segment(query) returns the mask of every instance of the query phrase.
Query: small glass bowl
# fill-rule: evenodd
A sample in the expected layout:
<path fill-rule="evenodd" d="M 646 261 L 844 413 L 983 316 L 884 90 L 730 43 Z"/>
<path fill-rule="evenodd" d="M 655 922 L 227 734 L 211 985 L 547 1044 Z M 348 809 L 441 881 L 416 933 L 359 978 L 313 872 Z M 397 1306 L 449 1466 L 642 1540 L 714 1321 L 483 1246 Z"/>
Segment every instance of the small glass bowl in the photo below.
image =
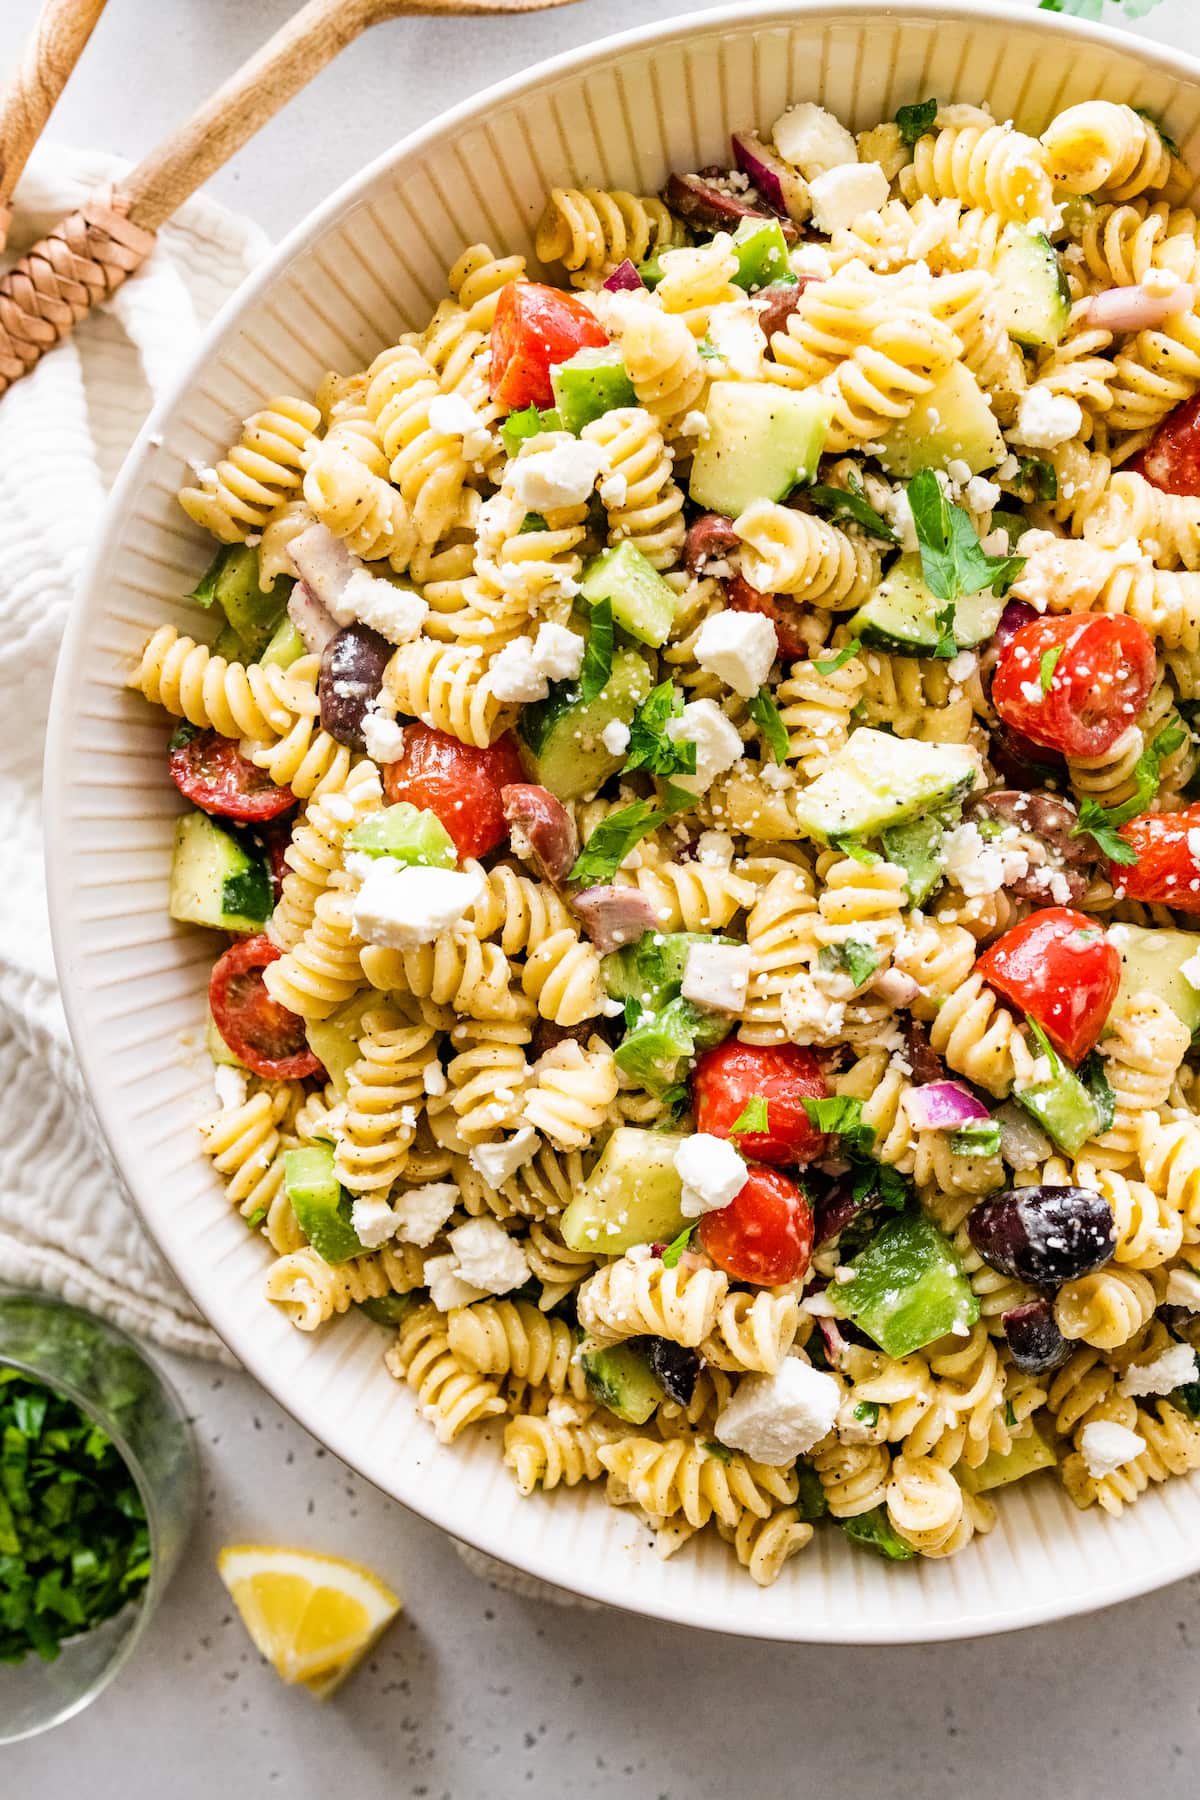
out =
<path fill-rule="evenodd" d="M 21 1663 L 0 1665 L 0 1746 L 35 1735 L 76 1715 L 100 1694 L 132 1654 L 168 1585 L 190 1526 L 198 1488 L 197 1460 L 189 1424 L 178 1395 L 140 1347 L 121 1330 L 71 1305 L 43 1295 L 0 1290 L 0 1366 L 12 1367 L 70 1399 L 110 1436 L 134 1478 L 144 1505 L 150 1537 L 151 1569 L 144 1589 L 120 1611 L 92 1630 L 65 1641 L 56 1660 L 48 1662 L 31 1652 Z"/>

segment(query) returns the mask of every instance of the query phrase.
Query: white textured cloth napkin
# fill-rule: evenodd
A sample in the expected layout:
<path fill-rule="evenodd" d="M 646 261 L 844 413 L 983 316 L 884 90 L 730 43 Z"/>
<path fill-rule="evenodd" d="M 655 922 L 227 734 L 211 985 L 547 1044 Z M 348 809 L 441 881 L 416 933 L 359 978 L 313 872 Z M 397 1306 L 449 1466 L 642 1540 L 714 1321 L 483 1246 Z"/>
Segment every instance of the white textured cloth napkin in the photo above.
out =
<path fill-rule="evenodd" d="M 65 1295 L 168 1347 L 210 1357 L 227 1354 L 187 1301 L 143 1232 L 100 1136 L 69 1042 L 52 961 L 43 873 L 41 808 L 42 760 L 54 667 L 76 580 L 110 486 L 152 402 L 171 379 L 202 328 L 268 247 L 260 228 L 201 197 L 188 202 L 162 231 L 152 257 L 105 308 L 92 314 L 0 402 L 0 820 L 4 846 L 0 887 L 0 1283 L 36 1287 Z M 18 187 L 7 257 L 18 255 L 96 189 L 116 179 L 127 165 L 106 154 L 42 146 Z"/>

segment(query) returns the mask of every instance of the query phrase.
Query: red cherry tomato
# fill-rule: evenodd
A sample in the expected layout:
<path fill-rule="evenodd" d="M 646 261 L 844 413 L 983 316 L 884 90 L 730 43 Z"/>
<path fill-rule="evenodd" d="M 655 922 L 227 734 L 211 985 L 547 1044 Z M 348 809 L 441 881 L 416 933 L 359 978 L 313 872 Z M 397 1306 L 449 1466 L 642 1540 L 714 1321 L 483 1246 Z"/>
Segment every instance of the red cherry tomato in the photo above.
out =
<path fill-rule="evenodd" d="M 178 788 L 193 804 L 207 812 L 244 821 L 264 821 L 277 817 L 296 803 L 290 787 L 276 785 L 269 776 L 241 754 L 237 742 L 208 729 L 175 746 L 169 753 L 169 771 Z"/>
<path fill-rule="evenodd" d="M 322 1064 L 308 1047 L 303 1020 L 273 999 L 266 990 L 261 971 L 283 953 L 264 933 L 235 943 L 219 958 L 210 977 L 209 1000 L 215 1025 L 228 1046 L 250 1070 L 264 1078 L 299 1079 L 321 1072 Z"/>
<path fill-rule="evenodd" d="M 1156 674 L 1153 642 L 1144 626 L 1123 615 L 1067 614 L 1040 618 L 1019 630 L 1004 649 L 993 681 L 992 702 L 1003 721 L 1041 745 L 1073 758 L 1104 754 L 1140 714 Z M 1056 649 L 1059 653 L 1043 692 L 1043 658 Z"/>
<path fill-rule="evenodd" d="M 521 410 L 532 404 L 544 409 L 554 402 L 549 368 L 570 359 L 579 349 L 606 347 L 610 340 L 601 323 L 578 296 L 541 284 L 518 280 L 502 288 L 492 327 L 490 387 L 493 400 L 508 410 Z"/>
<path fill-rule="evenodd" d="M 1152 484 L 1170 493 L 1200 497 L 1200 393 L 1174 409 L 1161 424 L 1136 464 L 1129 464 Z"/>
<path fill-rule="evenodd" d="M 1081 1061 L 1100 1038 L 1120 984 L 1121 958 L 1095 921 L 1070 908 L 1054 907 L 1035 912 L 1004 935 L 981 956 L 975 967 L 988 983 L 1041 1026 L 1053 1045 L 1074 1065 Z"/>
<path fill-rule="evenodd" d="M 814 1234 L 813 1212 L 807 1198 L 796 1183 L 776 1169 L 752 1166 L 742 1189 L 727 1206 L 703 1215 L 697 1232 L 701 1245 L 714 1262 L 735 1279 L 759 1285 L 772 1286 L 797 1280 L 806 1271 L 811 1257 Z"/>
<path fill-rule="evenodd" d="M 698 1131 L 726 1138 L 749 1101 L 757 1096 L 767 1101 L 767 1132 L 738 1134 L 737 1147 L 750 1160 L 779 1164 L 807 1164 L 825 1152 L 827 1137 L 813 1127 L 803 1104 L 805 1098 L 821 1099 L 829 1092 L 820 1066 L 811 1050 L 788 1044 L 777 1046 L 748 1046 L 731 1038 L 700 1055 L 692 1076 L 692 1101 Z"/>
<path fill-rule="evenodd" d="M 1179 813 L 1145 814 L 1120 827 L 1119 834 L 1137 854 L 1136 865 L 1110 863 L 1110 877 L 1117 894 L 1148 903 L 1161 903 L 1186 912 L 1200 913 L 1200 804 Z"/>
<path fill-rule="evenodd" d="M 383 767 L 383 784 L 389 803 L 404 801 L 435 813 L 455 843 L 460 859 L 481 857 L 508 838 L 509 828 L 504 816 L 501 791 L 506 785 L 524 782 L 525 776 L 515 739 L 508 732 L 487 748 L 471 747 L 438 730 L 417 722 L 404 728 L 404 749 L 398 760 Z"/>
<path fill-rule="evenodd" d="M 807 657 L 808 649 L 798 630 L 803 607 L 788 596 L 767 593 L 753 587 L 739 574 L 724 579 L 725 598 L 732 610 L 758 612 L 770 618 L 775 625 L 779 655 L 786 659 L 799 659 Z"/>

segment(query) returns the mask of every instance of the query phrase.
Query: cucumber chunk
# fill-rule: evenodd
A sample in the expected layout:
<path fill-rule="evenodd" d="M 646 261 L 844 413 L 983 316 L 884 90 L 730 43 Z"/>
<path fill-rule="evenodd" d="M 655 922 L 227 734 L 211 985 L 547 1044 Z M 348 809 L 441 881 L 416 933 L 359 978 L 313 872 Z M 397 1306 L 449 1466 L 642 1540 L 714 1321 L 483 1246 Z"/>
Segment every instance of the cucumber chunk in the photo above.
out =
<path fill-rule="evenodd" d="M 375 856 L 390 856 L 402 864 L 452 869 L 457 867 L 457 853 L 452 839 L 435 813 L 426 809 L 420 809 L 408 802 L 399 802 L 363 820 L 348 833 L 345 841 L 349 849 Z"/>
<path fill-rule="evenodd" d="M 1014 1439 L 1007 1453 L 993 1451 L 976 1469 L 960 1465 L 956 1472 L 957 1478 L 970 1493 L 981 1493 L 1012 1484 L 1039 1470 L 1056 1466 L 1058 1460 L 1055 1451 L 1034 1425 L 1026 1436 Z"/>
<path fill-rule="evenodd" d="M 298 630 L 289 618 L 285 616 L 274 631 L 259 659 L 262 666 L 276 666 L 287 668 L 305 654 L 305 646 Z"/>
<path fill-rule="evenodd" d="M 911 739 L 900 739 L 868 727 L 859 727 L 812 784 L 796 796 L 791 810 L 798 827 L 820 843 L 839 837 L 872 837 L 886 828 L 961 799 L 975 787 L 979 772 L 977 755 L 965 746 L 930 744 Z"/>
<path fill-rule="evenodd" d="M 974 475 L 999 464 L 1005 458 L 1006 446 L 989 404 L 973 375 L 960 363 L 955 363 L 929 394 L 918 400 L 911 412 L 884 436 L 878 460 L 890 473 L 907 478 L 924 469 L 946 469 L 951 461 L 963 461 Z"/>
<path fill-rule="evenodd" d="M 635 942 L 605 956 L 602 965 L 607 994 L 613 999 L 635 998 L 645 1009 L 657 1012 L 679 993 L 691 945 L 698 943 L 734 943 L 733 939 L 705 933 L 663 933 L 648 930 Z"/>
<path fill-rule="evenodd" d="M 613 409 L 637 406 L 637 397 L 618 347 L 610 345 L 580 349 L 567 361 L 551 368 L 551 382 L 558 414 L 564 429 L 578 435 L 586 424 Z"/>
<path fill-rule="evenodd" d="M 210 1008 L 206 1010 L 205 1047 L 214 1064 L 244 1069 L 248 1068 L 225 1041 L 217 1027 Z"/>
<path fill-rule="evenodd" d="M 273 907 L 271 884 L 265 861 L 244 849 L 241 843 L 206 814 L 195 810 L 179 819 L 176 825 L 168 902 L 169 915 L 176 920 L 236 932 L 257 932 L 269 917 Z"/>
<path fill-rule="evenodd" d="M 393 1327 L 398 1326 L 418 1302 L 418 1296 L 412 1293 L 401 1295 L 394 1292 L 379 1296 L 371 1296 L 355 1304 L 357 1309 L 373 1322 L 381 1325 Z"/>
<path fill-rule="evenodd" d="M 580 594 L 593 607 L 606 598 L 611 601 L 614 622 L 640 642 L 656 648 L 666 641 L 675 617 L 676 595 L 635 544 L 626 539 L 600 553 L 588 562 L 582 572 Z"/>
<path fill-rule="evenodd" d="M 914 1559 L 917 1553 L 896 1531 L 892 1525 L 885 1506 L 881 1504 L 864 1513 L 837 1519 L 836 1523 L 852 1543 L 890 1561 L 905 1561 Z"/>
<path fill-rule="evenodd" d="M 618 1068 L 651 1093 L 662 1095 L 682 1078 L 688 1061 L 696 1054 L 722 1041 L 734 1027 L 735 1020 L 728 1015 L 702 1012 L 681 996 L 670 1000 L 660 1012 L 646 1012 L 626 1034 L 615 1053 L 614 1060 Z"/>
<path fill-rule="evenodd" d="M 1060 1149 L 1073 1157 L 1088 1139 L 1103 1129 L 1094 1100 L 1078 1077 L 1059 1060 L 1053 1067 L 1050 1078 L 1014 1090 L 1014 1095 Z"/>
<path fill-rule="evenodd" d="M 286 1192 L 298 1222 L 313 1249 L 328 1263 L 341 1263 L 366 1252 L 351 1223 L 351 1197 L 340 1185 L 334 1172 L 334 1152 L 331 1146 L 315 1144 L 285 1152 L 284 1167 Z"/>
<path fill-rule="evenodd" d="M 905 871 L 907 896 L 911 905 L 920 906 L 943 881 L 944 869 L 941 852 L 946 828 L 946 821 L 941 816 L 931 814 L 887 828 L 881 835 L 884 854 L 887 860 Z"/>
<path fill-rule="evenodd" d="M 790 264 L 788 246 L 779 220 L 744 218 L 733 235 L 732 246 L 738 260 L 738 269 L 732 278 L 735 284 L 751 292 L 775 282 L 795 283 L 795 277 Z"/>
<path fill-rule="evenodd" d="M 376 1001 L 372 993 L 357 995 L 324 1020 L 305 1020 L 306 1038 L 310 1049 L 320 1060 L 339 1100 L 347 1099 L 349 1069 L 359 1056 L 357 1038 L 361 1035 L 363 1012 Z"/>
<path fill-rule="evenodd" d="M 631 1127 L 617 1127 L 580 1192 L 571 1201 L 559 1222 L 563 1239 L 570 1249 L 610 1255 L 620 1254 L 635 1244 L 672 1240 L 686 1223 L 681 1210 L 682 1183 L 673 1161 L 684 1139 L 677 1135 Z"/>
<path fill-rule="evenodd" d="M 267 645 L 285 613 L 287 595 L 293 583 L 288 579 L 269 592 L 260 588 L 257 550 L 243 543 L 222 547 L 191 597 L 204 606 L 218 605 L 243 648 L 243 660 L 256 660 Z"/>
<path fill-rule="evenodd" d="M 796 392 L 769 383 L 730 381 L 713 384 L 706 405 L 708 431 L 694 453 L 689 481 L 690 498 L 703 508 L 737 518 L 755 499 L 781 500 L 799 483 L 813 480 L 832 417 L 832 404 L 812 390 Z"/>
<path fill-rule="evenodd" d="M 594 1400 L 618 1417 L 636 1425 L 647 1422 L 665 1396 L 641 1351 L 630 1343 L 622 1343 L 604 1349 L 583 1353 L 580 1358 L 588 1391 Z"/>
<path fill-rule="evenodd" d="M 532 779 L 563 800 L 577 799 L 595 790 L 624 764 L 624 754 L 612 754 L 601 741 L 601 733 L 613 719 L 628 725 L 651 687 L 651 674 L 645 660 L 634 651 L 622 649 L 615 652 L 607 685 L 593 701 L 581 702 L 577 685 L 570 685 L 554 694 L 546 701 L 523 707 L 518 726 Z"/>
<path fill-rule="evenodd" d="M 1107 940 L 1118 950 L 1121 960 L 1121 981 L 1113 1012 L 1138 992 L 1148 991 L 1172 1009 L 1194 1037 L 1200 1030 L 1200 994 L 1182 971 L 1200 949 L 1200 935 L 1161 927 L 1148 928 L 1120 923 L 1108 927 Z"/>
<path fill-rule="evenodd" d="M 936 616 L 945 607 L 924 583 L 920 553 L 911 553 L 899 558 L 880 585 L 849 622 L 851 632 L 869 645 L 900 654 L 927 658 L 934 653 L 942 635 Z M 958 599 L 954 606 L 953 637 L 958 648 L 972 647 L 990 639 L 996 630 L 1005 601 L 985 590 Z"/>
<path fill-rule="evenodd" d="M 854 1272 L 850 1281 L 830 1285 L 828 1293 L 839 1315 L 852 1320 L 891 1358 L 900 1358 L 949 1333 L 965 1334 L 978 1320 L 981 1310 L 952 1244 L 924 1214 L 916 1213 L 891 1217 L 850 1265 Z"/>
<path fill-rule="evenodd" d="M 1050 347 L 1058 344 L 1067 329 L 1071 305 L 1069 289 L 1057 254 L 1046 236 L 1026 225 L 1011 223 L 1004 232 L 993 276 L 997 289 L 996 310 L 1013 340 L 1025 347 Z"/>

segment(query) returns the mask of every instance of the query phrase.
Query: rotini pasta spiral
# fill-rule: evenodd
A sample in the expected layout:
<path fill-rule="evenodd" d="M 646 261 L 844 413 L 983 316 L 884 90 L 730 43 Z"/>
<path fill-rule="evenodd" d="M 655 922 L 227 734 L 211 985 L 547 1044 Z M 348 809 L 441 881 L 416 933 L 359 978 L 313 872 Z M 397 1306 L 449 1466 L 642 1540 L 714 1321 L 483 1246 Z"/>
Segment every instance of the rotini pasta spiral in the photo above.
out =
<path fill-rule="evenodd" d="M 623 190 L 556 188 L 551 190 L 535 238 L 535 253 L 542 263 L 560 262 L 571 275 L 582 280 L 602 274 L 627 259 L 637 265 L 658 252 L 684 242 L 683 231 L 663 202 L 652 196 L 638 196 Z"/>
<path fill-rule="evenodd" d="M 867 543 L 820 519 L 767 501 L 756 501 L 734 521 L 734 529 L 743 543 L 742 566 L 751 585 L 767 592 L 785 592 L 799 599 L 832 608 L 845 608 L 861 603 L 879 579 L 878 558 Z"/>
<path fill-rule="evenodd" d="M 1115 201 L 1127 201 L 1151 188 L 1161 187 L 1170 176 L 1171 157 L 1155 125 L 1131 107 L 1102 100 L 1090 100 L 1071 107 L 1056 116 L 1041 138 L 1047 169 L 1059 189 L 1072 194 L 1108 193 Z"/>
<path fill-rule="evenodd" d="M 309 1246 L 277 1258 L 268 1269 L 265 1286 L 266 1298 L 276 1304 L 299 1330 L 310 1332 L 355 1304 L 390 1293 L 407 1294 L 421 1287 L 424 1277 L 424 1254 L 413 1245 L 404 1245 L 335 1265 L 328 1264 Z"/>
<path fill-rule="evenodd" d="M 241 437 L 215 469 L 203 470 L 197 486 L 182 488 L 178 500 L 189 517 L 223 543 L 236 543 L 261 530 L 280 502 L 300 485 L 304 447 L 322 422 L 319 410 L 313 403 L 282 395 L 245 420 Z"/>
<path fill-rule="evenodd" d="M 697 1347 L 713 1332 L 719 1307 L 729 1287 L 725 1274 L 708 1269 L 666 1268 L 659 1258 L 634 1259 L 627 1256 L 606 1264 L 583 1284 L 576 1299 L 580 1326 L 599 1343 L 617 1342 L 641 1334 L 660 1336 L 689 1347 Z"/>
<path fill-rule="evenodd" d="M 403 1379 L 416 1394 L 425 1417 L 433 1424 L 440 1443 L 451 1443 L 469 1424 L 504 1413 L 505 1405 L 496 1382 L 460 1361 L 450 1346 L 446 1318 L 429 1304 L 416 1307 L 402 1323 L 394 1343 L 384 1357 L 388 1369 L 398 1380 Z"/>
<path fill-rule="evenodd" d="M 1007 218 L 1023 221 L 1050 217 L 1054 205 L 1049 156 L 1041 143 L 1009 126 L 992 123 L 949 126 L 920 138 L 914 147 L 913 161 L 901 170 L 898 179 L 902 197 L 911 204 L 923 196 L 958 199 L 971 206 L 986 208 Z"/>
<path fill-rule="evenodd" d="M 680 1437 L 665 1443 L 653 1438 L 629 1436 L 599 1449 L 599 1461 L 648 1514 L 665 1518 L 681 1511 L 689 1523 L 699 1529 L 712 1518 L 735 1528 L 745 1511 L 763 1520 L 771 1515 L 772 1501 L 790 1504 L 796 1499 L 797 1481 L 793 1471 L 757 1463 L 737 1452 L 719 1457 L 699 1442 Z"/>
<path fill-rule="evenodd" d="M 212 728 L 225 737 L 271 740 L 286 734 L 310 703 L 310 690 L 291 670 L 230 662 L 164 624 L 149 639 L 128 685 L 171 714 L 201 729 Z"/>

